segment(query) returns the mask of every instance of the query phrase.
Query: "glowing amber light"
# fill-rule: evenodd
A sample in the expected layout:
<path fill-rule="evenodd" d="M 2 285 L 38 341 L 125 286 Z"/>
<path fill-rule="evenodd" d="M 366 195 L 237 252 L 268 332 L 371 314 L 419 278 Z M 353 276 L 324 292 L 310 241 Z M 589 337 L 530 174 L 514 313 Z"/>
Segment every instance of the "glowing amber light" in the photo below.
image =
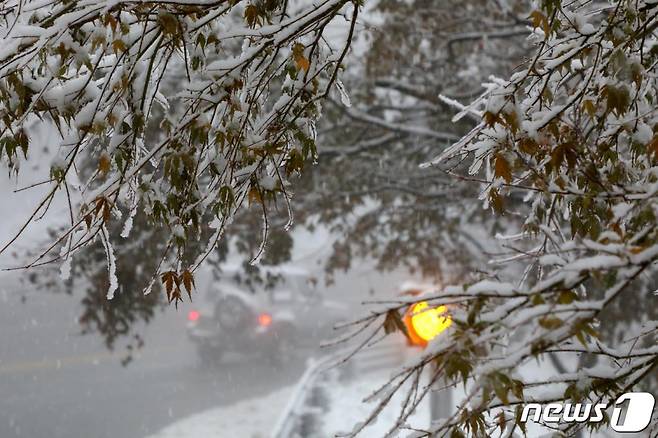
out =
<path fill-rule="evenodd" d="M 423 301 L 414 304 L 410 307 L 405 317 L 405 323 L 407 327 L 409 336 L 412 342 L 417 345 L 425 345 L 452 325 L 452 321 L 449 315 L 447 314 L 448 310 L 446 306 L 431 307 L 427 302 Z"/>

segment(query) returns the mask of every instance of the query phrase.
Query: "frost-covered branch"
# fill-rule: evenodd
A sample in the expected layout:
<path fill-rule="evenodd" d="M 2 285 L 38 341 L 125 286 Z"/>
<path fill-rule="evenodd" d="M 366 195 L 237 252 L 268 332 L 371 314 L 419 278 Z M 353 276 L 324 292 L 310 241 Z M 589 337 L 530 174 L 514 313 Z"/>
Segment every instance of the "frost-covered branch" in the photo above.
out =
<path fill-rule="evenodd" d="M 169 229 L 172 250 L 156 277 L 161 275 L 170 301 L 181 299 L 180 285 L 216 245 L 230 219 L 245 202 L 261 204 L 266 231 L 268 205 L 277 198 L 289 198 L 286 178 L 302 170 L 305 160 L 316 156 L 315 123 L 321 112 L 321 102 L 333 88 L 353 35 L 360 2 L 343 0 L 305 1 L 294 7 L 285 2 L 239 1 L 113 1 L 56 1 L 48 3 L 12 0 L 2 3 L 0 17 L 0 157 L 14 173 L 31 152 L 27 123 L 38 119 L 57 128 L 60 138 L 52 140 L 59 153 L 51 166 L 48 192 L 16 236 L 1 246 L 0 252 L 8 249 L 32 221 L 45 214 L 58 192 L 69 194 L 72 223 L 29 267 L 72 257 L 74 252 L 100 238 L 112 261 L 112 236 L 104 232 L 109 222 L 125 220 L 121 238 L 128 238 L 136 208 L 145 212 L 153 224 Z M 185 250 L 209 228 L 217 230 L 195 263 L 180 267 Z M 324 38 L 327 27 L 339 24 L 347 16 L 345 36 L 339 40 Z M 51 257 L 47 253 L 68 241 L 68 250 Z"/>
<path fill-rule="evenodd" d="M 484 206 L 500 214 L 512 214 L 521 209 L 517 200 L 521 196 L 527 208 L 522 224 L 505 245 L 510 254 L 501 254 L 497 264 L 509 270 L 461 286 L 441 287 L 422 296 L 382 306 L 362 321 L 391 330 L 390 320 L 400 319 L 411 302 L 421 299 L 450 307 L 454 324 L 451 332 L 432 341 L 417 363 L 410 365 L 391 381 L 389 388 L 395 389 L 397 379 L 407 379 L 431 363 L 451 385 L 463 384 L 467 394 L 452 417 L 434 425 L 432 430 L 416 436 L 511 436 L 514 430 L 526 431 L 519 415 L 524 404 L 532 402 L 612 402 L 625 391 L 654 386 L 658 357 L 656 346 L 656 265 L 658 261 L 657 193 L 658 187 L 658 115 L 655 110 L 658 88 L 654 72 L 658 59 L 658 12 L 653 1 L 599 3 L 546 1 L 530 14 L 533 30 L 529 38 L 537 47 L 533 57 L 507 81 L 493 77 L 485 84 L 486 92 L 456 118 L 481 113 L 481 123 L 429 164 L 479 186 Z M 579 360 L 582 354 L 597 357 L 597 366 L 558 371 L 549 378 L 529 378 L 520 371 L 533 361 L 551 355 Z M 570 436 L 578 424 L 546 425 Z"/>

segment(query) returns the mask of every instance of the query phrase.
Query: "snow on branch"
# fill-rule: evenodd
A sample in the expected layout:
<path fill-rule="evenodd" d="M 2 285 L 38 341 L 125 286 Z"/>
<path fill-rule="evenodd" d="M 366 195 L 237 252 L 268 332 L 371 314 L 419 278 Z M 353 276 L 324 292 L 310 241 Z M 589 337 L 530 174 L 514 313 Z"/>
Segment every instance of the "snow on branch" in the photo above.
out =
<path fill-rule="evenodd" d="M 425 167 L 453 165 L 455 176 L 479 184 L 484 207 L 500 215 L 519 213 L 518 199 L 523 199 L 525 211 L 520 229 L 507 232 L 520 237 L 504 244 L 510 254 L 501 254 L 502 263 L 511 269 L 470 284 L 439 288 L 415 299 L 450 307 L 454 324 L 450 333 L 434 340 L 416 362 L 405 367 L 389 384 L 395 390 L 398 379 L 408 379 L 430 364 L 452 385 L 463 384 L 467 394 L 452 417 L 435 424 L 432 430 L 413 436 L 511 436 L 526 429 L 519 416 L 523 405 L 532 402 L 613 402 L 621 393 L 653 386 L 658 363 L 655 283 L 658 254 L 657 200 L 658 186 L 658 84 L 654 73 L 658 58 L 658 7 L 650 1 L 597 3 L 545 0 L 530 15 L 535 53 L 530 60 L 507 80 L 492 78 L 481 97 L 466 106 L 444 97 L 443 101 L 465 114 L 480 116 L 480 123 Z M 596 366 L 559 371 L 549 379 L 524 377 L 520 371 L 538 358 L 552 357 L 577 357 L 596 356 Z M 401 318 L 409 299 L 376 310 L 357 323 L 393 331 L 387 321 Z M 581 425 L 573 424 L 547 425 L 569 436 Z"/>
<path fill-rule="evenodd" d="M 214 222 L 227 225 L 231 216 L 244 204 L 261 204 L 265 223 L 269 204 L 282 197 L 288 202 L 287 177 L 302 170 L 305 162 L 316 157 L 315 122 L 320 115 L 322 100 L 334 89 L 354 32 L 360 2 L 344 0 L 327 0 L 291 5 L 287 2 L 183 1 L 59 1 L 47 2 L 9 0 L 0 5 L 0 157 L 14 173 L 32 152 L 28 122 L 50 123 L 60 136 L 52 139 L 59 154 L 50 169 L 50 189 L 18 234 L 0 247 L 5 252 L 33 220 L 45 213 L 58 191 L 70 193 L 79 206 L 71 204 L 72 223 L 42 255 L 25 267 L 61 259 L 58 255 L 49 259 L 47 253 L 68 241 L 65 257 L 99 239 L 106 250 L 111 277 L 113 263 L 108 224 L 128 212 L 122 235 L 127 238 L 136 212 L 145 212 L 153 226 L 164 227 L 170 233 L 168 246 L 175 248 L 161 265 L 163 270 L 178 268 L 192 241 L 204 240 L 203 233 Z M 326 28 L 338 24 L 346 30 L 339 40 L 325 38 Z M 218 242 L 212 239 L 206 246 L 210 252 Z M 116 286 L 113 279 L 109 298 Z"/>

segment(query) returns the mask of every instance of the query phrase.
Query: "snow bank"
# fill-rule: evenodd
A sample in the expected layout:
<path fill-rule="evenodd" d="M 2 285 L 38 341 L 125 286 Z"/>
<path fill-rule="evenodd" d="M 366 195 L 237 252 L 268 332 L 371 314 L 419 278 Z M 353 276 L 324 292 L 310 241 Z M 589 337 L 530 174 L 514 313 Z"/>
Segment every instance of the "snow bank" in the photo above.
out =
<path fill-rule="evenodd" d="M 207 411 L 192 415 L 166 427 L 148 438 L 233 438 L 237 437 L 246 438 L 269 438 L 269 432 L 278 419 L 295 386 L 283 388 L 264 396 L 246 400 L 230 405 L 211 409 Z"/>
<path fill-rule="evenodd" d="M 377 400 L 369 403 L 363 400 L 389 379 L 390 375 L 390 369 L 362 376 L 342 382 L 329 379 L 324 386 L 328 397 L 327 410 L 321 414 L 321 432 L 318 437 L 332 437 L 339 433 L 349 432 L 358 424 L 366 420 L 376 406 Z M 405 394 L 404 388 L 393 397 L 388 405 L 381 412 L 375 422 L 369 425 L 358 435 L 365 438 L 385 437 L 397 421 Z M 426 399 L 419 406 L 416 412 L 409 417 L 406 423 L 416 429 L 428 429 L 430 422 L 430 409 Z M 399 436 L 405 436 L 409 433 L 402 432 Z"/>
<path fill-rule="evenodd" d="M 264 396 L 246 400 L 230 405 L 211 409 L 182 419 L 166 427 L 148 438 L 268 438 L 294 391 L 294 386 L 283 388 Z M 313 422 L 319 427 L 304 431 L 304 438 L 322 438 L 333 437 L 336 433 L 348 431 L 368 417 L 375 404 L 362 401 L 388 379 L 390 371 L 381 370 L 356 379 L 343 380 L 337 373 L 327 372 L 317 386 L 322 389 L 326 397 L 323 408 L 309 409 L 309 413 L 314 411 L 316 417 Z M 383 410 L 376 422 L 366 427 L 360 435 L 364 437 L 383 437 L 396 422 L 402 400 L 402 393 L 394 397 L 388 407 Z M 419 428 L 426 428 L 430 422 L 428 404 L 422 403 L 418 412 L 410 417 L 408 423 Z"/>

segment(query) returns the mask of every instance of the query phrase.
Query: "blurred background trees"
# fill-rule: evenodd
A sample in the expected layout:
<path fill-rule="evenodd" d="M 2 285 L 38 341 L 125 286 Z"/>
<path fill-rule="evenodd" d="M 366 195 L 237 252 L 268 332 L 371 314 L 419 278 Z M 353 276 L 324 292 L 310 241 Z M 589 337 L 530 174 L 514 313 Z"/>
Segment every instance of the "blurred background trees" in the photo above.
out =
<path fill-rule="evenodd" d="M 449 174 L 455 169 L 419 167 L 472 128 L 479 118 L 471 113 L 455 124 L 451 120 L 457 110 L 448 100 L 467 102 L 478 96 L 491 75 L 506 77 L 528 53 L 527 2 L 450 1 L 446 2 L 381 0 L 369 3 L 358 24 L 355 40 L 341 76 L 343 93 L 335 93 L 325 105 L 323 118 L 318 126 L 318 151 L 306 158 L 305 171 L 291 177 L 288 190 L 294 194 L 295 227 L 328 229 L 332 248 L 323 259 L 324 281 L 331 282 L 337 272 L 347 270 L 364 260 L 374 260 L 379 270 L 405 269 L 417 278 L 446 283 L 482 277 L 492 244 L 484 245 L 497 232 L 504 232 L 508 222 L 517 220 L 518 212 L 511 210 L 505 215 L 494 219 L 479 205 L 477 183 L 457 180 Z M 129 335 L 136 320 L 148 321 L 163 302 L 164 291 L 152 275 L 167 244 L 167 227 L 160 227 L 142 213 L 135 214 L 131 238 L 112 241 L 117 255 L 117 275 L 121 280 L 120 297 L 108 304 L 101 291 L 109 285 L 105 251 L 100 242 L 83 249 L 74 259 L 66 289 L 85 289 L 83 329 L 100 332 L 111 347 L 118 336 Z M 225 239 L 208 260 L 216 267 L 225 261 L 231 247 L 242 256 L 245 270 L 254 282 L 259 280 L 258 269 L 247 263 L 258 253 L 262 238 L 262 209 L 255 203 L 238 211 Z M 263 264 L 280 264 L 291 260 L 292 237 L 284 228 L 289 219 L 286 204 L 281 199 L 268 218 L 268 243 L 262 259 Z M 161 142 L 163 110 L 155 105 L 145 131 L 149 142 Z M 178 73 L 162 78 L 168 95 L 175 95 L 186 75 L 184 63 L 177 64 Z M 209 231 L 205 229 L 203 238 L 186 243 L 183 259 L 190 262 L 201 253 Z M 50 274 L 31 277 L 51 289 L 60 286 L 58 267 L 44 268 Z M 124 225 L 116 221 L 109 235 L 120 234 Z M 142 290 L 150 284 L 156 293 L 143 297 Z M 89 175 L 96 171 L 96 162 L 87 163 Z M 224 48 L 238 54 L 239 45 Z"/>
<path fill-rule="evenodd" d="M 334 253 L 327 265 L 328 270 L 348 267 L 352 258 L 375 257 L 381 270 L 403 266 L 420 275 L 444 282 L 469 279 L 474 270 L 481 269 L 487 252 L 482 243 L 496 232 L 504 230 L 507 217 L 499 223 L 484 212 L 477 200 L 479 187 L 475 184 L 457 180 L 449 175 L 451 168 L 423 168 L 419 167 L 470 130 L 476 123 L 477 117 L 469 115 L 456 124 L 451 121 L 457 110 L 447 103 L 447 99 L 468 102 L 482 92 L 482 85 L 492 74 L 504 78 L 520 63 L 527 51 L 527 2 L 448 1 L 444 2 L 382 0 L 371 5 L 370 13 L 364 19 L 364 29 L 355 45 L 353 58 L 357 60 L 346 72 L 344 80 L 350 92 L 351 106 L 346 108 L 334 100 L 320 130 L 320 164 L 314 168 L 308 196 L 303 196 L 304 208 L 313 212 L 338 232 Z"/>

